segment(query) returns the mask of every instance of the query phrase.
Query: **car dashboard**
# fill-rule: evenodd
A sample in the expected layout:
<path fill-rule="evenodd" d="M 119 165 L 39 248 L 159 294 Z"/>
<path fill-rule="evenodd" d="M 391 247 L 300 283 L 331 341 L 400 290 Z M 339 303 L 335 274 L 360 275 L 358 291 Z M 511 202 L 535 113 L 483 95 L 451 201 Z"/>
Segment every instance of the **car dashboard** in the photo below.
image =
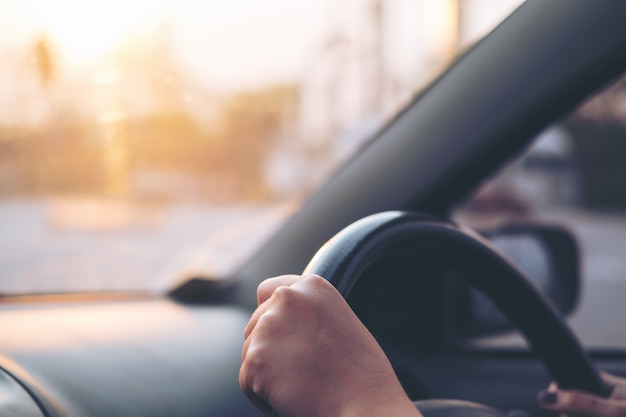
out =
<path fill-rule="evenodd" d="M 225 306 L 187 306 L 164 298 L 90 303 L 68 303 L 9 305 L 0 306 L 0 322 L 5 335 L 0 342 L 1 361 L 0 386 L 4 393 L 0 408 L 2 415 L 25 416 L 159 416 L 179 416 L 258 415 L 241 392 L 237 379 L 244 328 L 249 317 L 249 310 Z"/>

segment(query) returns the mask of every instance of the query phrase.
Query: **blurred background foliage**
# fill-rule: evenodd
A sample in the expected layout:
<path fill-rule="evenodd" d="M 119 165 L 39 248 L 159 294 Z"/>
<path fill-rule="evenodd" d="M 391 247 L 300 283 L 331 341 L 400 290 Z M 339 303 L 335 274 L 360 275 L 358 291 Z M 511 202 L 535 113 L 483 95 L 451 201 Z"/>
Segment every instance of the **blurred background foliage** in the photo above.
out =
<path fill-rule="evenodd" d="M 45 37 L 34 41 L 30 75 L 38 84 L 25 101 L 27 105 L 43 107 L 43 118 L 37 123 L 0 124 L 0 194 L 7 196 L 26 196 L 68 194 L 109 195 L 163 200 L 176 191 L 176 182 L 196 185 L 191 192 L 198 198 L 208 200 L 268 198 L 268 193 L 263 184 L 263 169 L 269 151 L 294 117 L 298 90 L 294 85 L 270 85 L 264 88 L 242 91 L 220 98 L 219 106 L 207 105 L 213 112 L 205 119 L 202 109 L 198 115 L 189 110 L 188 105 L 193 99 L 172 73 L 172 61 L 167 55 L 167 50 L 148 45 L 134 55 L 123 48 L 113 54 L 114 65 L 95 76 L 86 92 L 57 85 L 54 53 Z M 95 109 L 81 108 L 80 99 L 88 100 Z M 140 104 L 133 103 L 138 95 Z M 134 107 L 135 113 L 125 111 Z M 196 86 L 194 93 L 203 89 Z"/>
<path fill-rule="evenodd" d="M 223 89 L 207 75 L 193 75 L 179 39 L 180 28 L 162 17 L 146 31 L 126 29 L 101 52 L 80 63 L 80 48 L 69 54 L 68 40 L 60 36 L 62 26 L 36 30 L 5 48 L 0 61 L 0 88 L 6 87 L 0 115 L 0 197 L 98 196 L 159 201 L 189 200 L 206 202 L 263 201 L 299 195 L 332 170 L 454 58 L 481 36 L 476 34 L 490 25 L 475 10 L 495 8 L 480 0 L 457 0 L 408 2 L 400 0 L 371 0 L 364 2 L 344 0 L 328 8 L 327 27 L 309 49 L 297 76 L 270 78 L 253 85 Z M 619 184 L 626 172 L 621 156 L 626 154 L 626 83 L 622 80 L 583 106 L 561 124 L 568 133 L 566 153 L 552 159 L 575 173 L 578 203 L 593 209 L 623 210 L 626 206 L 626 189 Z M 265 44 L 259 62 L 245 61 L 260 51 L 235 49 L 236 38 L 231 49 L 226 48 L 222 59 L 243 60 L 244 66 L 281 60 L 287 46 Z M 198 31 L 198 46 L 184 45 L 200 57 L 207 41 Z M 251 26 L 248 33 L 240 33 L 249 45 L 263 33 Z M 57 22 L 69 25 L 75 21 L 66 16 Z M 508 10 L 520 2 L 506 1 Z M 117 14 L 129 9 L 120 3 Z M 87 39 L 86 24 L 80 27 Z M 407 50 L 416 55 L 407 60 Z"/>

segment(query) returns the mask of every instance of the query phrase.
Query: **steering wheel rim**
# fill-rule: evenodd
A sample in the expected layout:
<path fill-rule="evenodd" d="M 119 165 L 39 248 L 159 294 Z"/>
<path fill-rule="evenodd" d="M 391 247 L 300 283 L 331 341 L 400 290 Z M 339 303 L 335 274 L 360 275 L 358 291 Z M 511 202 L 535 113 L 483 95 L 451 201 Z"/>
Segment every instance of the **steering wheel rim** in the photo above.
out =
<path fill-rule="evenodd" d="M 451 259 L 462 269 L 469 268 L 477 273 L 463 274 L 473 287 L 483 292 L 522 333 L 532 349 L 542 360 L 548 372 L 561 388 L 581 390 L 601 396 L 607 396 L 607 390 L 597 371 L 574 334 L 554 307 L 534 286 L 520 270 L 486 240 L 473 231 L 417 213 L 397 211 L 389 211 L 368 216 L 346 227 L 326 243 L 315 255 L 304 270 L 304 274 L 317 274 L 329 280 L 346 299 L 364 270 L 393 247 L 409 244 L 435 258 Z"/>

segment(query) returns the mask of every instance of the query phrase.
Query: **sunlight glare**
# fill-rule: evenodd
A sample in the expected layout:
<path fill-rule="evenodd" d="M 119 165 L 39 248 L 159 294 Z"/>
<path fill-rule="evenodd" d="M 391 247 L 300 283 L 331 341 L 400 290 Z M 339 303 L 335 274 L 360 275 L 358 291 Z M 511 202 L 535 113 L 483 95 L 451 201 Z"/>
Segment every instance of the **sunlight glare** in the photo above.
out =
<path fill-rule="evenodd" d="M 36 11 L 40 29 L 46 33 L 59 48 L 72 59 L 84 62 L 96 60 L 103 57 L 119 44 L 128 35 L 149 21 L 161 8 L 163 1 L 145 0 L 136 0 L 132 1 L 122 0 L 92 1 L 80 0 L 60 0 L 53 2 L 45 0 L 31 0 L 32 6 L 31 10 Z"/>
<path fill-rule="evenodd" d="M 458 32 L 458 2 L 451 0 L 442 0 L 435 2 L 424 2 L 424 14 L 429 17 L 424 21 L 425 25 L 427 39 L 437 50 L 442 57 L 451 58 L 454 54 L 457 46 Z M 443 62 L 447 62 L 446 58 Z"/>

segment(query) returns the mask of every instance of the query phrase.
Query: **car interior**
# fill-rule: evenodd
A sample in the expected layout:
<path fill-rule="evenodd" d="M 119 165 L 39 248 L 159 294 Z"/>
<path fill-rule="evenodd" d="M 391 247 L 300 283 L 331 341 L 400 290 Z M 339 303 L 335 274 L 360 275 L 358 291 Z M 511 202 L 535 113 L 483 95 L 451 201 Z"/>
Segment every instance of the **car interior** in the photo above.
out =
<path fill-rule="evenodd" d="M 554 379 L 564 386 L 605 394 L 598 370 L 626 376 L 626 331 L 622 301 L 626 288 L 620 267 L 620 187 L 626 125 L 626 89 L 622 77 L 626 70 L 626 3 L 613 1 L 525 1 L 493 30 L 453 58 L 453 62 L 301 200 L 302 204 L 232 271 L 220 279 L 190 274 L 159 291 L 97 291 L 3 294 L 0 303 L 0 415 L 61 417 L 136 416 L 260 416 L 238 387 L 244 327 L 256 305 L 256 288 L 263 279 L 283 274 L 318 273 L 335 285 L 383 347 L 406 391 L 426 415 L 474 415 L 523 410 L 536 417 L 550 414 L 538 407 L 535 396 Z M 576 194 L 567 187 L 574 179 L 585 186 Z M 541 196 L 531 208 L 523 193 Z M 596 190 L 612 181 L 615 185 L 603 194 Z M 583 211 L 598 206 L 591 216 Z M 583 208 L 570 209 L 574 201 Z"/>

